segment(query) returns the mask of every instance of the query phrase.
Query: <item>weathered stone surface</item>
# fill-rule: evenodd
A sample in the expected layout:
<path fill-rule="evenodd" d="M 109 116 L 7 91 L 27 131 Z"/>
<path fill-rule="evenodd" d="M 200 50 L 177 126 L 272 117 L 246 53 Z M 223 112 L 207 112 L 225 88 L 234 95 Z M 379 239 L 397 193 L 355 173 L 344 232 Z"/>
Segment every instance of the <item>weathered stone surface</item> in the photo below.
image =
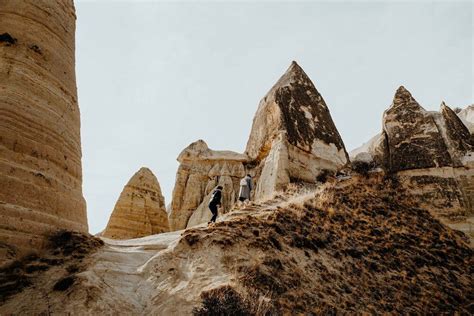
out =
<path fill-rule="evenodd" d="M 386 161 L 388 156 L 388 152 L 387 139 L 385 132 L 383 131 L 373 137 L 368 141 L 361 146 L 351 151 L 349 154 L 351 162 L 357 161 L 361 161 L 360 157 L 364 157 L 362 160 L 367 162 L 369 155 L 376 166 L 383 167 L 381 166 L 388 167 L 388 162 Z"/>
<path fill-rule="evenodd" d="M 449 152 L 453 160 L 453 166 L 460 166 L 464 164 L 464 157 L 474 150 L 474 137 L 472 137 L 469 131 L 456 114 L 456 113 L 443 102 L 441 106 L 441 114 L 442 118 L 440 121 L 439 125 Z"/>
<path fill-rule="evenodd" d="M 164 200 L 159 183 L 157 179 L 150 169 L 146 168 L 142 168 L 136 173 L 135 173 L 124 188 L 115 206 L 108 223 L 106 229 L 102 232 L 101 236 L 114 239 L 128 239 L 142 237 L 161 233 L 169 231 L 169 223 Z"/>
<path fill-rule="evenodd" d="M 378 165 L 384 167 L 387 172 L 398 175 L 400 184 L 416 196 L 420 204 L 446 223 L 451 223 L 468 218 L 474 214 L 474 157 L 472 136 L 466 127 L 453 110 L 443 103 L 440 108 L 440 112 L 426 111 L 417 103 L 405 88 L 401 87 L 397 90 L 392 106 L 384 113 L 382 133 L 373 138 L 367 143 L 351 152 L 352 159 L 361 154 L 366 153 L 372 156 Z"/>
<path fill-rule="evenodd" d="M 261 101 L 254 119 L 245 154 L 240 154 L 227 151 L 211 151 L 203 141 L 194 142 L 177 157 L 180 165 L 177 175 L 170 216 L 170 224 L 172 230 L 188 227 L 207 221 L 210 215 L 207 205 L 209 194 L 218 184 L 224 186 L 222 214 L 228 211 L 237 198 L 240 178 L 247 173 L 253 176 L 255 189 L 251 193 L 253 199 L 265 199 L 292 182 L 315 182 L 318 175 L 322 170 L 335 170 L 348 163 L 348 156 L 341 138 L 333 122 L 326 104 L 306 74 L 294 61 L 284 74 Z"/>
<path fill-rule="evenodd" d="M 196 222 L 196 218 L 206 218 L 207 210 L 206 198 L 218 184 L 224 187 L 222 199 L 222 213 L 226 213 L 235 202 L 238 196 L 239 184 L 240 178 L 246 175 L 244 164 L 248 159 L 246 155 L 236 153 L 229 151 L 215 151 L 208 148 L 207 144 L 204 141 L 200 140 L 189 145 L 178 157 L 180 164 L 177 174 L 176 179 L 169 218 L 171 230 L 185 229 L 191 216 L 198 208 L 200 216 L 196 215 L 191 224 L 198 224 L 201 222 Z"/>
<path fill-rule="evenodd" d="M 402 86 L 397 90 L 391 107 L 385 111 L 383 119 L 383 129 L 387 139 L 389 149 L 387 162 L 390 170 L 393 172 L 403 170 L 449 166 L 453 164 L 442 136 L 432 116 L 426 110 L 421 107 L 407 90 Z"/>
<path fill-rule="evenodd" d="M 474 104 L 468 106 L 464 109 L 463 109 L 458 113 L 457 114 L 466 127 L 467 127 L 471 134 L 474 134 Z"/>
<path fill-rule="evenodd" d="M 80 122 L 75 76 L 75 9 L 72 1 L 25 0 L 21 1 L 5 0 L 0 3 L 0 243 L 11 245 L 22 253 L 42 246 L 45 234 L 59 228 L 88 232 L 86 206 L 82 193 Z"/>
<path fill-rule="evenodd" d="M 324 101 L 309 78 L 294 61 L 284 74 L 261 101 L 254 119 L 245 154 L 239 154 L 227 151 L 211 151 L 203 141 L 194 142 L 177 157 L 180 164 L 173 194 L 172 209 L 170 215 L 170 224 L 172 230 L 193 226 L 207 221 L 210 215 L 207 205 L 210 191 L 218 185 L 223 185 L 223 208 L 220 213 L 226 213 L 237 199 L 240 179 L 248 172 L 253 178 L 255 188 L 251 193 L 253 199 L 266 199 L 292 182 L 305 182 L 314 183 L 321 170 L 335 170 L 345 165 L 348 161 L 348 155 Z"/>
<path fill-rule="evenodd" d="M 267 197 L 284 184 L 297 181 L 314 182 L 317 176 L 323 169 L 335 170 L 348 163 L 348 156 L 341 138 L 330 115 L 329 110 L 323 99 L 309 78 L 296 62 L 292 62 L 289 68 L 261 101 L 254 119 L 250 136 L 247 144 L 246 153 L 257 167 L 256 171 L 257 183 L 256 198 L 262 198 Z"/>

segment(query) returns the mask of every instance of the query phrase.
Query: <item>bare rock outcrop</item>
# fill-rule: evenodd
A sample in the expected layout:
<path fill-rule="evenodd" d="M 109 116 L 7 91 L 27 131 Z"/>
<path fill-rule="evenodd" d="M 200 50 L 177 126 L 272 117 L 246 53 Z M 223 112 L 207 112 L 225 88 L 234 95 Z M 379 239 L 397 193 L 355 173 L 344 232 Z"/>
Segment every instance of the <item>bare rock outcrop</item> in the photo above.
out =
<path fill-rule="evenodd" d="M 400 87 L 396 92 L 392 105 L 383 115 L 383 131 L 360 148 L 351 151 L 351 159 L 355 161 L 357 156 L 364 152 L 372 156 L 374 161 L 388 173 L 397 176 L 401 185 L 409 189 L 411 193 L 417 196 L 420 204 L 430 210 L 437 216 L 449 224 L 453 224 L 467 220 L 474 215 L 474 142 L 471 134 L 457 114 L 443 102 L 440 108 L 440 112 L 428 111 L 422 108 L 404 87 Z"/>
<path fill-rule="evenodd" d="M 391 107 L 385 111 L 383 121 L 383 128 L 388 144 L 387 161 L 389 169 L 394 172 L 404 170 L 448 166 L 452 165 L 452 161 L 445 143 L 433 117 L 430 113 L 423 109 L 407 90 L 402 86 L 397 90 Z"/>
<path fill-rule="evenodd" d="M 209 211 L 206 204 L 213 189 L 218 185 L 223 186 L 222 207 L 221 212 L 226 213 L 235 202 L 238 196 L 239 185 L 239 181 L 245 174 L 245 169 L 244 165 L 248 160 L 248 156 L 230 151 L 217 151 L 209 149 L 206 143 L 202 140 L 198 140 L 184 149 L 178 157 L 180 164 L 177 173 L 169 218 L 171 230 L 177 230 L 187 228 L 189 219 L 198 208 L 200 215 L 195 216 L 192 224 L 198 224 L 206 220 L 206 215 Z"/>
<path fill-rule="evenodd" d="M 255 173 L 257 179 L 256 198 L 268 197 L 288 183 L 297 181 L 314 182 L 321 170 L 336 170 L 348 162 L 348 155 L 325 102 L 309 78 L 296 62 L 292 62 L 286 73 L 282 76 L 261 101 L 254 119 L 250 136 L 247 144 L 246 153 L 256 167 Z"/>
<path fill-rule="evenodd" d="M 137 238 L 167 232 L 169 231 L 168 216 L 166 210 L 165 203 L 158 180 L 149 168 L 142 168 L 135 173 L 126 185 L 120 195 L 117 201 L 108 223 L 101 236 L 114 239 L 126 239 Z"/>
<path fill-rule="evenodd" d="M 461 120 L 469 130 L 471 134 L 474 134 L 474 104 L 468 106 L 464 109 L 463 109 L 458 113 L 457 114 Z"/>
<path fill-rule="evenodd" d="M 23 0 L 17 1 L 0 1 L 0 186 L 0 258 L 16 252 L 23 253 L 44 246 L 44 235 L 59 228 L 84 232 L 88 231 L 85 201 L 82 194 L 80 122 L 75 75 L 75 9 L 72 1 Z"/>
<path fill-rule="evenodd" d="M 291 182 L 302 182 L 315 183 L 318 175 L 324 170 L 334 171 L 348 163 L 348 156 L 341 138 L 333 122 L 326 104 L 308 77 L 296 62 L 292 62 L 289 68 L 261 101 L 253 121 L 253 125 L 244 155 L 227 151 L 214 151 L 209 149 L 204 141 L 197 141 L 184 150 L 178 157 L 180 164 L 175 185 L 170 216 L 170 225 L 172 230 L 182 229 L 208 221 L 211 215 L 207 207 L 212 189 L 219 185 L 223 186 L 223 208 L 220 213 L 226 213 L 236 201 L 239 189 L 239 179 L 248 173 L 253 177 L 255 188 L 252 192 L 252 198 L 258 200 L 270 198 L 277 191 L 282 190 Z"/>

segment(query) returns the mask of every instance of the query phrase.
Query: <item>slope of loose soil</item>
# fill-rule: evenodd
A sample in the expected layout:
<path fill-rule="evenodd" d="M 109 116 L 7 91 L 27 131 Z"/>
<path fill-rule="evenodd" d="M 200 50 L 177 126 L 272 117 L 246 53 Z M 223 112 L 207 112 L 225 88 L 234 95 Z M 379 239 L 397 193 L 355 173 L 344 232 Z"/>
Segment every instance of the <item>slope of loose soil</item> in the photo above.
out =
<path fill-rule="evenodd" d="M 236 315 L 350 313 L 360 312 L 377 313 L 389 312 L 403 314 L 474 313 L 472 287 L 473 254 L 464 235 L 446 227 L 424 210 L 417 208 L 415 201 L 398 187 L 396 180 L 372 176 L 366 179 L 354 178 L 330 184 L 303 194 L 282 194 L 265 203 L 251 204 L 224 216 L 214 226 L 193 228 L 185 231 L 149 236 L 145 238 L 122 241 L 105 240 L 106 244 L 88 259 L 90 263 L 84 271 L 75 274 L 75 283 L 63 291 L 53 291 L 58 278 L 49 271 L 20 293 L 10 297 L 0 309 L 0 314 L 49 312 L 53 314 L 77 313 L 190 315 Z"/>

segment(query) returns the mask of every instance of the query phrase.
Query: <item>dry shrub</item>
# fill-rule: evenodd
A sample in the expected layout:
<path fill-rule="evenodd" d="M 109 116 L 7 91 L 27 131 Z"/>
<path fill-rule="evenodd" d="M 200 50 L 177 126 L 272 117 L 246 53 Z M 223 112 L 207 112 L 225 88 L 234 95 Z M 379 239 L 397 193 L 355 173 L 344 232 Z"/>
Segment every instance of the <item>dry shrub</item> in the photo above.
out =
<path fill-rule="evenodd" d="M 357 160 L 351 163 L 352 170 L 362 175 L 367 176 L 370 170 L 371 170 L 375 167 L 373 162 L 369 162 Z"/>
<path fill-rule="evenodd" d="M 83 261 L 84 258 L 97 250 L 104 245 L 102 240 L 93 236 L 86 234 L 64 230 L 60 230 L 51 234 L 48 238 L 49 242 L 49 247 L 43 251 L 40 255 L 33 253 L 25 256 L 0 269 L 0 303 L 4 302 L 12 296 L 23 291 L 26 288 L 33 284 L 37 278 L 41 276 L 44 272 L 54 267 L 58 268 L 58 278 L 65 274 L 54 286 L 54 290 L 63 291 L 72 286 L 76 278 L 75 274 L 85 269 L 86 265 Z M 67 263 L 70 264 L 66 267 L 61 267 Z"/>
<path fill-rule="evenodd" d="M 54 291 L 65 291 L 71 287 L 75 282 L 77 278 L 76 276 L 72 275 L 71 275 L 60 279 L 60 280 L 56 282 L 53 288 Z"/>
<path fill-rule="evenodd" d="M 316 179 L 318 182 L 325 183 L 330 177 L 334 176 L 334 173 L 328 170 L 324 169 L 323 170 L 322 169 L 316 178 Z"/>
<path fill-rule="evenodd" d="M 32 283 L 30 279 L 25 271 L 27 265 L 31 260 L 28 256 L 20 260 L 17 260 L 6 266 L 0 269 L 0 303 L 4 302 L 11 296 L 22 291 L 24 288 L 29 287 Z"/>
<path fill-rule="evenodd" d="M 249 305 L 235 289 L 228 285 L 207 291 L 201 293 L 202 305 L 203 306 L 193 309 L 193 315 L 200 316 L 215 316 L 232 315 L 241 316 L 254 315 L 251 310 Z"/>
<path fill-rule="evenodd" d="M 82 258 L 86 255 L 96 250 L 104 245 L 104 242 L 99 238 L 95 237 L 91 235 L 65 230 L 60 230 L 53 233 L 49 236 L 50 247 L 55 255 L 60 254 L 66 256 L 72 256 L 75 258 Z"/>

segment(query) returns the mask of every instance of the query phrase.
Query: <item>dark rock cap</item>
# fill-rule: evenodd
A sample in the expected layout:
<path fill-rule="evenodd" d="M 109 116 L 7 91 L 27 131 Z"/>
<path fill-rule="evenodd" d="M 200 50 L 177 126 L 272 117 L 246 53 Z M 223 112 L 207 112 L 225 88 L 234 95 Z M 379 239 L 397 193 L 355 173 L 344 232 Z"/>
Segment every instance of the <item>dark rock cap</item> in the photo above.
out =
<path fill-rule="evenodd" d="M 267 125 L 272 130 L 265 130 L 266 138 L 272 138 L 280 131 L 286 132 L 287 138 L 289 143 L 307 152 L 312 152 L 312 147 L 315 140 L 318 140 L 326 144 L 334 144 L 338 150 L 343 150 L 346 152 L 344 144 L 340 135 L 333 121 L 327 106 L 324 100 L 310 79 L 301 67 L 294 60 L 287 70 L 266 95 L 261 102 L 255 118 L 247 149 L 249 156 L 253 158 L 258 155 L 254 152 L 261 146 L 255 145 L 252 141 L 256 134 L 261 134 L 264 129 L 261 125 Z M 257 116 L 261 115 L 271 115 L 272 111 L 265 111 L 265 108 L 269 108 L 275 104 L 279 107 L 281 115 L 277 123 L 273 122 L 269 119 Z"/>

